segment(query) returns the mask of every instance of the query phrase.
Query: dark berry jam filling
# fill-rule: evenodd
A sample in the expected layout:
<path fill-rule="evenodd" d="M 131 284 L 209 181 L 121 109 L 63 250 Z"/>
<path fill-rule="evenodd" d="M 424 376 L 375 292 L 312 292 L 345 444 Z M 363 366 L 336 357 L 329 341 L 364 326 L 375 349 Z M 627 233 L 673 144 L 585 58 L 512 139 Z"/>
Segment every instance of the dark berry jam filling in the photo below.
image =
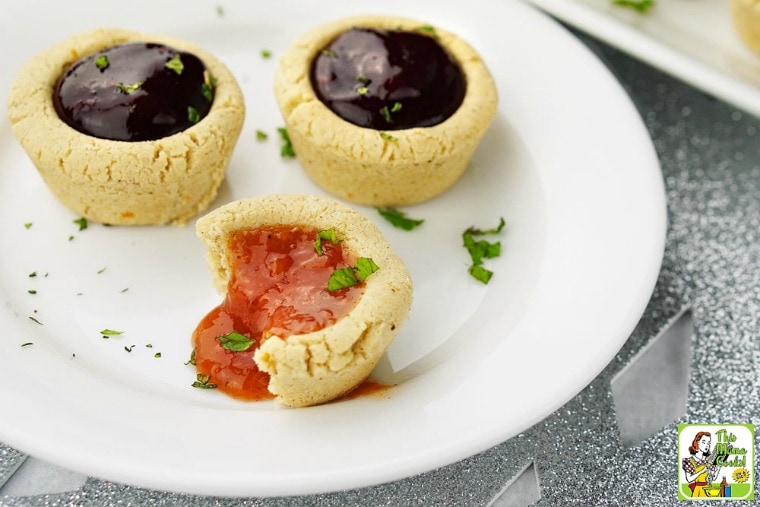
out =
<path fill-rule="evenodd" d="M 364 28 L 353 28 L 342 33 L 326 47 L 320 50 L 311 67 L 311 83 L 318 97 L 326 106 L 343 119 L 358 126 L 381 130 L 396 130 L 437 125 L 450 117 L 461 106 L 466 90 L 466 80 L 458 64 L 451 58 L 434 37 L 411 31 L 388 31 Z"/>
<path fill-rule="evenodd" d="M 76 62 L 60 77 L 52 97 L 58 116 L 71 127 L 85 134 L 98 138 L 123 141 L 142 141 L 159 139 L 185 130 L 208 115 L 213 99 L 214 80 L 197 56 L 160 44 L 139 42 L 118 45 L 90 55 Z"/>

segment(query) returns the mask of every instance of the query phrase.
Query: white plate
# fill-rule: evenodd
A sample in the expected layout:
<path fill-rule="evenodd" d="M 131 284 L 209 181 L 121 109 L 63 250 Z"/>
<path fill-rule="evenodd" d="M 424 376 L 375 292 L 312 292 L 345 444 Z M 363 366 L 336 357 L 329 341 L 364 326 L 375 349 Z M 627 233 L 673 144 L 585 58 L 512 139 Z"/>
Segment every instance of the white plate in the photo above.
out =
<path fill-rule="evenodd" d="M 656 6 L 644 15 L 612 4 L 612 0 L 527 0 L 562 20 L 577 27 L 702 90 L 760 117 L 760 56 L 750 51 L 741 41 L 732 24 L 729 0 L 656 0 Z"/>
<path fill-rule="evenodd" d="M 0 369 L 5 379 L 0 385 L 0 440 L 31 454 L 95 476 L 151 488 L 218 495 L 274 495 L 312 493 L 363 486 L 410 476 L 467 457 L 518 434 L 554 411 L 588 384 L 617 352 L 635 326 L 651 294 L 659 270 L 666 227 L 664 193 L 657 158 L 640 118 L 617 82 L 579 42 L 547 17 L 520 3 L 497 1 L 469 6 L 465 17 L 461 2 L 387 0 L 375 10 L 414 17 L 456 31 L 478 48 L 494 73 L 501 95 L 499 112 L 469 171 L 452 191 L 427 204 L 405 209 L 411 216 L 427 219 L 423 227 L 412 233 L 394 229 L 369 208 L 360 208 L 382 228 L 409 266 L 417 288 L 411 317 L 394 343 L 377 375 L 402 381 L 386 398 L 363 398 L 299 410 L 279 408 L 272 403 L 240 403 L 217 392 L 191 389 L 190 335 L 198 320 L 222 298 L 213 289 L 193 228 L 150 227 L 120 228 L 93 224 L 80 233 L 71 214 L 52 197 L 3 122 L 0 132 L 0 235 L 4 244 L 0 251 Z M 99 25 L 117 25 L 189 39 L 207 47 L 227 62 L 245 90 L 248 110 L 245 126 L 217 205 L 243 196 L 281 191 L 322 192 L 305 178 L 297 162 L 281 160 L 275 129 L 282 124 L 270 90 L 276 59 L 296 36 L 315 24 L 367 10 L 360 2 L 335 0 L 300 4 L 225 2 L 221 17 L 213 3 L 184 3 L 182 15 L 165 3 L 140 1 L 79 6 L 73 2 L 17 3 L 12 14 L 4 10 L 2 94 L 7 97 L 10 75 L 37 51 L 74 32 Z M 501 215 L 507 220 L 502 256 L 490 265 L 496 273 L 488 287 L 469 278 L 460 233 L 469 226 L 493 227 Z M 105 341 L 99 334 L 104 327 L 125 332 Z M 257 128 L 271 133 L 268 141 L 256 141 Z M 274 59 L 262 59 L 260 50 L 271 49 Z"/>

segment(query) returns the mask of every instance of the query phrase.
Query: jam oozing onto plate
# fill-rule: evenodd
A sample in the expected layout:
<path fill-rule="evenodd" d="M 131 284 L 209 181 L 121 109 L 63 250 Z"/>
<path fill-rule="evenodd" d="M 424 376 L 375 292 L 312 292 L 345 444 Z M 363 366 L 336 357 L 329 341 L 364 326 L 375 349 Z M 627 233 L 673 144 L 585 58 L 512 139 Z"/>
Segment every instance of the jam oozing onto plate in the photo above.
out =
<path fill-rule="evenodd" d="M 318 254 L 314 245 L 318 231 L 301 227 L 276 226 L 271 227 L 234 231 L 228 239 L 228 256 L 232 270 L 227 294 L 222 304 L 205 316 L 194 332 L 193 339 L 195 363 L 198 373 L 209 377 L 208 382 L 234 398 L 246 400 L 261 400 L 273 398 L 267 389 L 269 375 L 257 368 L 252 355 L 262 342 L 272 335 L 281 337 L 317 331 L 331 325 L 351 311 L 361 295 L 363 286 L 359 285 L 332 291 L 327 290 L 328 281 L 335 270 L 350 267 L 350 261 L 341 243 L 321 242 L 323 255 Z M 243 347 L 247 344 L 251 345 L 245 350 L 230 350 Z M 237 341 L 224 345 L 230 338 Z"/>
<path fill-rule="evenodd" d="M 336 114 L 345 120 L 359 126 L 380 130 L 396 130 L 437 125 L 450 117 L 461 106 L 466 90 L 466 80 L 460 68 L 433 36 L 413 31 L 388 31 L 365 28 L 353 28 L 342 33 L 318 53 L 312 64 L 311 81 L 318 98 Z"/>
<path fill-rule="evenodd" d="M 140 141 L 160 139 L 187 129 L 207 115 L 213 101 L 213 79 L 197 56 L 161 44 L 135 42 L 114 46 L 88 56 L 76 62 L 61 76 L 53 92 L 54 107 L 59 117 L 71 127 L 85 134 L 98 138 L 123 141 Z"/>

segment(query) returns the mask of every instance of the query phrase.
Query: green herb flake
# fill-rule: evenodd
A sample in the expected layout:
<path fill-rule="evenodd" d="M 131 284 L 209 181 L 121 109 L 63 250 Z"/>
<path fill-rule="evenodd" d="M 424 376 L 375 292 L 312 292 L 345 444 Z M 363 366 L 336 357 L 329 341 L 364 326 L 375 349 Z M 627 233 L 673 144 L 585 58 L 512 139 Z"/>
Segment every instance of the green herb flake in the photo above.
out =
<path fill-rule="evenodd" d="M 158 352 L 154 354 L 154 358 L 161 358 L 162 356 L 161 352 Z"/>
<path fill-rule="evenodd" d="M 213 90 L 208 84 L 204 83 L 201 86 L 201 90 L 204 97 L 207 101 L 211 102 L 213 99 Z"/>
<path fill-rule="evenodd" d="M 119 92 L 129 95 L 133 93 L 143 86 L 143 82 L 138 81 L 133 84 L 129 85 L 120 82 L 116 84 L 116 87 Z"/>
<path fill-rule="evenodd" d="M 501 233 L 504 228 L 506 224 L 505 220 L 502 218 L 500 218 L 500 221 L 497 227 L 483 230 L 472 227 L 468 228 L 465 232 L 465 234 L 476 235 L 495 235 Z"/>
<path fill-rule="evenodd" d="M 73 220 L 73 223 L 77 224 L 79 228 L 78 230 L 81 231 L 87 229 L 88 225 L 88 220 L 84 217 L 77 219 Z"/>
<path fill-rule="evenodd" d="M 393 142 L 397 142 L 398 138 L 385 132 L 379 132 L 380 137 L 384 140 L 386 141 Z"/>
<path fill-rule="evenodd" d="M 95 60 L 95 64 L 98 69 L 102 71 L 109 67 L 110 63 L 107 56 L 105 55 L 101 55 Z"/>
<path fill-rule="evenodd" d="M 408 231 L 410 231 L 421 225 L 424 221 L 424 219 L 413 219 L 407 218 L 405 213 L 392 208 L 376 208 L 379 214 L 382 216 L 395 227 Z"/>
<path fill-rule="evenodd" d="M 332 49 L 326 48 L 321 51 L 321 55 L 327 57 L 332 58 L 336 58 L 337 56 L 336 52 Z"/>
<path fill-rule="evenodd" d="M 480 265 L 473 265 L 468 268 L 469 274 L 477 280 L 484 284 L 488 284 L 493 274 L 493 272 L 487 269 Z"/>
<path fill-rule="evenodd" d="M 361 282 L 365 281 L 370 275 L 380 269 L 378 265 L 370 258 L 362 257 L 357 260 L 356 266 L 337 269 L 331 274 L 327 287 L 327 291 L 333 291 L 357 285 Z"/>
<path fill-rule="evenodd" d="M 39 320 L 32 316 L 27 317 L 33 322 L 39 325 L 43 325 L 42 324 Z"/>
<path fill-rule="evenodd" d="M 402 104 L 399 102 L 394 102 L 390 109 L 387 105 L 382 107 L 379 111 L 387 123 L 393 123 L 392 113 L 396 113 L 402 109 Z"/>
<path fill-rule="evenodd" d="M 37 294 L 37 291 L 33 289 L 31 289 L 27 291 L 29 294 L 33 295 Z"/>
<path fill-rule="evenodd" d="M 272 53 L 270 50 L 266 49 L 262 49 L 260 53 L 262 58 L 267 59 L 268 59 L 272 57 Z"/>
<path fill-rule="evenodd" d="M 417 31 L 419 31 L 425 33 L 430 36 L 436 39 L 438 38 L 438 35 L 436 30 L 434 26 L 430 25 L 422 25 L 417 27 Z"/>
<path fill-rule="evenodd" d="M 174 71 L 177 75 L 181 75 L 184 69 L 184 65 L 181 59 L 180 55 L 175 55 L 174 57 L 165 63 L 165 67 L 170 70 Z"/>
<path fill-rule="evenodd" d="M 200 115 L 196 109 L 192 106 L 188 106 L 187 111 L 188 116 L 188 120 L 192 123 L 198 123 L 201 119 Z"/>
<path fill-rule="evenodd" d="M 256 130 L 256 139 L 259 141 L 264 141 L 268 139 L 268 134 L 265 132 L 261 130 Z"/>
<path fill-rule="evenodd" d="M 650 11 L 655 5 L 655 0 L 611 0 L 612 4 L 616 6 L 627 8 L 631 9 L 639 13 L 644 14 Z"/>
<path fill-rule="evenodd" d="M 34 278 L 37 277 L 37 272 L 35 271 L 31 273 L 27 276 L 30 278 Z"/>
<path fill-rule="evenodd" d="M 217 339 L 224 349 L 236 352 L 240 352 L 247 351 L 255 342 L 254 340 L 240 333 L 234 331 L 226 335 L 218 336 Z"/>
<path fill-rule="evenodd" d="M 190 358 L 189 358 L 187 362 L 184 363 L 184 365 L 195 365 L 196 363 L 196 359 L 195 361 L 196 352 L 194 348 L 191 352 Z"/>
<path fill-rule="evenodd" d="M 356 82 L 361 85 L 356 88 L 356 92 L 360 95 L 365 95 L 369 94 L 369 88 L 366 87 L 372 80 L 366 76 L 359 74 L 356 78 Z"/>
<path fill-rule="evenodd" d="M 327 240 L 334 244 L 338 244 L 342 240 L 337 237 L 337 235 L 333 229 L 328 229 L 326 230 L 322 230 L 317 233 L 317 237 L 314 243 L 316 253 L 320 256 L 324 254 L 322 247 L 322 240 Z"/>
<path fill-rule="evenodd" d="M 379 270 L 379 266 L 370 258 L 360 257 L 357 261 L 355 268 L 357 276 L 361 281 L 365 281 L 369 276 Z"/>
<path fill-rule="evenodd" d="M 201 91 L 204 97 L 208 102 L 212 102 L 214 97 L 214 91 L 217 84 L 217 80 L 206 70 L 204 70 L 204 81 L 201 87 Z"/>
<path fill-rule="evenodd" d="M 106 267 L 104 267 L 100 269 L 97 272 L 97 274 L 101 274 L 106 271 Z"/>
<path fill-rule="evenodd" d="M 33 225 L 32 222 L 27 222 L 23 224 L 26 229 L 30 229 L 32 226 Z"/>
<path fill-rule="evenodd" d="M 225 11 L 224 12 L 224 7 L 221 5 L 217 5 L 215 8 L 216 13 L 218 17 L 224 17 Z"/>
<path fill-rule="evenodd" d="M 354 269 L 350 267 L 336 269 L 331 275 L 328 281 L 327 290 L 329 291 L 333 291 L 357 285 L 359 281 L 355 273 Z"/>
<path fill-rule="evenodd" d="M 21 346 L 22 348 L 27 347 L 33 345 L 33 342 L 24 342 L 26 343 L 22 343 Z"/>
<path fill-rule="evenodd" d="M 144 346 L 147 348 L 153 348 L 153 345 L 150 343 L 149 343 Z"/>
<path fill-rule="evenodd" d="M 482 239 L 476 239 L 476 237 L 486 235 L 495 235 L 501 233 L 505 225 L 504 219 L 500 217 L 500 221 L 497 227 L 483 230 L 471 227 L 464 231 L 462 235 L 463 241 L 463 245 L 467 250 L 470 255 L 473 264 L 468 268 L 468 272 L 477 280 L 485 284 L 489 282 L 493 274 L 493 272 L 483 267 L 483 260 L 499 257 L 501 253 L 501 242 L 492 242 Z"/>
<path fill-rule="evenodd" d="M 281 127 L 277 129 L 277 131 L 280 137 L 282 144 L 280 153 L 283 158 L 295 158 L 295 153 L 290 137 L 286 128 Z"/>
<path fill-rule="evenodd" d="M 380 113 L 384 118 L 387 123 L 391 123 L 393 122 L 389 108 L 387 106 L 383 106 L 379 111 Z"/>
<path fill-rule="evenodd" d="M 474 265 L 481 265 L 484 259 L 491 259 L 499 256 L 501 252 L 501 246 L 500 242 L 494 242 L 494 243 L 484 240 L 476 241 L 472 235 L 466 234 L 463 237 L 464 246 L 470 254 Z"/>
<path fill-rule="evenodd" d="M 135 346 L 136 345 L 133 345 L 129 346 L 124 346 L 124 350 L 130 354 Z"/>
<path fill-rule="evenodd" d="M 100 333 L 104 338 L 111 336 L 117 336 L 123 334 L 123 331 L 119 331 L 106 328 L 106 329 L 101 330 Z"/>
<path fill-rule="evenodd" d="M 210 383 L 210 376 L 208 375 L 199 374 L 196 375 L 196 381 L 191 384 L 192 387 L 203 389 L 214 389 L 218 386 L 216 384 Z"/>

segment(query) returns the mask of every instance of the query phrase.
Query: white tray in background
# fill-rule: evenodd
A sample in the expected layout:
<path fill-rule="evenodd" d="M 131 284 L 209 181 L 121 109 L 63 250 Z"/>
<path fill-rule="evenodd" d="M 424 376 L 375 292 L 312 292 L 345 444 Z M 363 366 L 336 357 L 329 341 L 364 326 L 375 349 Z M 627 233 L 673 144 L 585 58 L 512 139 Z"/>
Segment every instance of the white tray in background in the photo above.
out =
<path fill-rule="evenodd" d="M 631 9 L 615 6 L 611 0 L 527 0 L 531 3 L 557 18 L 586 32 L 704 91 L 760 117 L 760 57 L 744 46 L 733 26 L 728 0 L 658 0 L 652 9 L 642 14 Z"/>

